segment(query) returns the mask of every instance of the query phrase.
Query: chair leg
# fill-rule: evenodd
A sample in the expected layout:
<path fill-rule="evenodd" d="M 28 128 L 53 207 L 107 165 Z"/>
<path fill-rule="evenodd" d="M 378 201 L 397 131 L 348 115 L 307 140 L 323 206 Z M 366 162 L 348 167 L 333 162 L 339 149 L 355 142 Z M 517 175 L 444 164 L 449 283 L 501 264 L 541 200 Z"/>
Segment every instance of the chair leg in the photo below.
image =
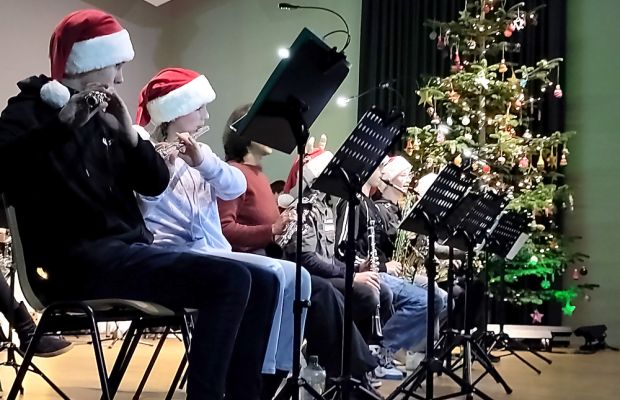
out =
<path fill-rule="evenodd" d="M 175 391 L 179 384 L 179 382 L 184 371 L 187 363 L 187 354 L 184 354 L 178 369 L 174 377 L 165 400 L 171 400 L 173 396 Z"/>
<path fill-rule="evenodd" d="M 135 327 L 138 323 L 137 321 L 133 321 L 130 328 L 126 333 L 121 350 L 121 351 L 117 357 L 115 364 L 111 373 L 110 374 L 108 381 L 111 396 L 113 399 L 117 392 L 123 377 L 133 356 L 133 355 L 143 333 L 143 327 Z"/>
<path fill-rule="evenodd" d="M 142 378 L 136 391 L 133 397 L 134 400 L 139 399 L 157 359 L 159 355 L 167 337 L 170 331 L 170 327 L 168 325 L 165 330 L 162 334 L 161 338 L 157 345 Z"/>
<path fill-rule="evenodd" d="M 30 343 L 25 354 L 24 353 L 22 364 L 17 372 L 15 380 L 7 398 L 9 400 L 15 400 L 20 393 L 25 376 L 28 371 L 33 359 L 35 349 L 40 341 L 44 332 L 50 310 L 46 309 L 43 313 Z"/>
<path fill-rule="evenodd" d="M 100 338 L 97 323 L 94 317 L 94 314 L 91 308 L 87 306 L 83 308 L 89 318 L 92 343 L 95 355 L 102 392 L 101 400 L 112 400 L 109 387 L 108 376 Z"/>

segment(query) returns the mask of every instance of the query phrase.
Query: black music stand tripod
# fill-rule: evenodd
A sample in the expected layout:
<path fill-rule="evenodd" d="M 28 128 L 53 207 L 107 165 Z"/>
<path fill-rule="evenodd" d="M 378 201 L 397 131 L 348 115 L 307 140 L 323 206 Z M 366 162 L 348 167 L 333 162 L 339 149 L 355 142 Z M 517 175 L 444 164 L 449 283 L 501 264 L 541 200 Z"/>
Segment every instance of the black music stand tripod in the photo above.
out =
<path fill-rule="evenodd" d="M 334 399 L 349 400 L 352 393 L 356 393 L 356 399 L 381 400 L 375 394 L 362 386 L 360 381 L 351 376 L 351 349 L 353 325 L 353 280 L 356 251 L 357 221 L 356 207 L 360 204 L 359 194 L 363 185 L 378 166 L 398 137 L 399 131 L 399 123 L 402 118 L 402 114 L 397 114 L 386 117 L 381 111 L 374 107 L 365 113 L 354 130 L 337 152 L 323 172 L 312 185 L 313 189 L 341 198 L 349 203 L 347 218 L 348 224 L 346 247 L 346 262 L 344 308 L 344 324 L 342 358 L 342 372 L 340 377 L 334 380 L 334 385 L 323 394 L 327 398 Z"/>
<path fill-rule="evenodd" d="M 513 212 L 508 212 L 501 216 L 487 241 L 485 250 L 507 260 L 512 260 L 528 238 L 525 232 L 527 228 L 527 219 L 521 214 Z M 508 334 L 504 332 L 505 318 L 505 299 L 506 293 L 505 270 L 505 262 L 502 262 L 500 268 L 500 279 L 499 292 L 500 290 L 499 332 L 491 337 L 492 343 L 487 352 L 487 354 L 497 348 L 509 352 L 498 357 L 514 356 L 538 374 L 540 375 L 541 371 L 514 350 L 516 349 L 529 352 L 549 364 L 553 362 L 528 346 L 511 338 Z"/>
<path fill-rule="evenodd" d="M 444 355 L 449 361 L 452 350 L 458 347 L 464 348 L 461 357 L 463 372 L 463 379 L 474 388 L 488 373 L 503 387 L 508 395 L 513 391 L 493 365 L 487 353 L 471 335 L 470 327 L 471 323 L 468 319 L 468 311 L 471 306 L 470 302 L 469 289 L 473 281 L 473 263 L 475 247 L 484 241 L 497 218 L 506 204 L 504 196 L 488 191 L 482 191 L 476 193 L 470 192 L 445 220 L 447 229 L 443 234 L 442 242 L 447 245 L 467 252 L 467 258 L 465 288 L 464 335 L 456 335 L 444 350 Z M 471 365 L 474 358 L 486 370 L 472 383 Z M 471 393 L 464 393 L 467 398 L 471 398 Z"/>
<path fill-rule="evenodd" d="M 17 361 L 15 354 L 19 354 L 23 358 L 23 353 L 13 341 L 13 331 L 12 322 L 14 319 L 14 310 L 9 309 L 7 317 L 8 323 L 8 335 L 6 335 L 0 329 L 0 352 L 5 351 L 7 352 L 6 360 L 0 363 L 0 367 L 3 366 L 13 368 L 16 374 L 21 366 Z M 69 400 L 69 397 L 38 368 L 35 364 L 31 362 L 30 371 L 40 376 L 62 399 Z M 0 278 L 1 279 L 7 279 L 10 289 L 11 298 L 14 298 L 15 288 L 15 280 L 16 266 L 14 258 L 7 267 L 8 271 L 7 275 Z M 10 243 L 5 243 L 5 256 L 9 256 L 10 247 Z M 24 395 L 24 389 L 22 385 L 19 390 L 20 395 Z M 0 393 L 3 391 L 1 383 L 0 384 Z"/>
<path fill-rule="evenodd" d="M 492 399 L 465 379 L 457 375 L 450 365 L 446 365 L 443 361 L 444 355 L 439 358 L 435 356 L 434 331 L 435 310 L 434 309 L 436 268 L 435 261 L 435 244 L 438 240 L 439 233 L 446 231 L 445 219 L 463 200 L 466 193 L 473 183 L 473 176 L 455 165 L 451 163 L 441 171 L 433 184 L 416 204 L 410 213 L 401 224 L 399 228 L 428 236 L 429 240 L 428 253 L 426 261 L 427 276 L 429 282 L 427 293 L 427 334 L 426 355 L 418 368 L 409 376 L 388 396 L 386 400 L 407 399 L 411 398 L 420 399 L 446 399 L 463 395 L 475 394 L 485 400 Z M 436 397 L 434 393 L 434 373 L 444 374 L 461 388 L 460 392 Z M 425 395 L 414 392 L 425 382 Z"/>
<path fill-rule="evenodd" d="M 297 243 L 294 310 L 293 359 L 292 375 L 275 398 L 279 400 L 298 399 L 301 386 L 317 400 L 324 399 L 300 376 L 301 324 L 303 309 L 310 306 L 309 301 L 301 301 L 301 252 L 303 225 L 301 217 L 303 213 L 303 162 L 305 155 L 305 148 L 309 135 L 309 129 L 349 72 L 349 65 L 344 54 L 330 47 L 305 27 L 289 48 L 290 57 L 280 61 L 259 94 L 246 115 L 229 127 L 238 134 L 256 142 L 288 154 L 296 149 L 299 157 L 297 219 Z"/>

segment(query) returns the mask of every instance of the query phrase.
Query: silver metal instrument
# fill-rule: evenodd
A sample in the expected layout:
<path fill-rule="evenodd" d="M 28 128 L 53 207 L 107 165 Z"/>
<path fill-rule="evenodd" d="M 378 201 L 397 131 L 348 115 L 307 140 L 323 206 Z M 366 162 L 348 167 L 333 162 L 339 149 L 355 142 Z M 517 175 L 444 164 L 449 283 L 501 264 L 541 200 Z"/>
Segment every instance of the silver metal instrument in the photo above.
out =
<path fill-rule="evenodd" d="M 106 93 L 99 91 L 95 90 L 86 94 L 84 98 L 87 105 L 91 111 L 97 108 L 101 103 L 109 101 L 109 97 Z"/>
<path fill-rule="evenodd" d="M 186 145 L 178 141 L 176 142 L 166 142 L 162 144 L 158 147 L 157 152 L 166 160 L 174 149 L 180 150 Z M 194 132 L 191 136 L 195 141 L 210 130 L 210 126 L 206 125 L 198 129 L 195 133 Z"/>
<path fill-rule="evenodd" d="M 376 246 L 376 236 L 375 225 L 376 223 L 374 219 L 368 219 L 368 244 L 370 267 L 370 271 L 377 273 L 379 272 L 379 261 Z M 379 339 L 383 337 L 382 330 L 380 308 L 380 304 L 378 304 L 375 313 L 372 318 L 372 322 L 371 333 L 373 337 Z"/>
<path fill-rule="evenodd" d="M 295 202 L 287 208 L 284 212 L 288 212 L 292 214 L 292 218 L 287 225 L 283 233 L 276 242 L 283 249 L 292 239 L 297 230 L 297 215 L 296 211 L 297 203 Z M 302 201 L 302 205 L 304 208 L 302 215 L 302 221 L 304 221 L 311 210 L 313 202 L 314 202 L 318 195 L 318 193 L 313 193 L 307 197 L 303 197 Z"/>

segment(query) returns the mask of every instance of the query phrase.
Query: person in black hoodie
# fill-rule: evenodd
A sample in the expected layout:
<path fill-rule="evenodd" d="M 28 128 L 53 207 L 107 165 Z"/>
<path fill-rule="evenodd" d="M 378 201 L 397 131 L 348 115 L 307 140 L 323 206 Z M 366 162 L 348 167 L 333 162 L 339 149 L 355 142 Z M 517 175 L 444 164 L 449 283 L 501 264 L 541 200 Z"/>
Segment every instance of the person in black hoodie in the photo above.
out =
<path fill-rule="evenodd" d="M 214 257 L 159 249 L 152 246 L 153 235 L 146 229 L 134 193 L 151 196 L 160 194 L 168 185 L 169 173 L 164 161 L 149 142 L 142 140 L 134 129 L 126 106 L 113 87 L 123 82 L 122 65 L 133 58 L 134 52 L 128 34 L 112 16 L 97 10 L 81 10 L 66 16 L 57 27 L 50 42 L 52 80 L 42 75 L 29 78 L 17 83 L 21 93 L 10 99 L 0 118 L 0 158 L 13 169 L 0 184 L 0 188 L 16 211 L 31 284 L 44 304 L 59 300 L 122 298 L 154 302 L 175 310 L 197 309 L 199 314 L 193 335 L 189 364 L 187 399 L 198 399 L 230 399 L 257 399 L 261 382 L 251 378 L 260 370 L 270 328 L 269 314 L 275 304 L 276 282 L 271 276 L 251 275 L 243 263 Z M 37 274 L 36 270 L 45 270 L 45 280 Z"/>

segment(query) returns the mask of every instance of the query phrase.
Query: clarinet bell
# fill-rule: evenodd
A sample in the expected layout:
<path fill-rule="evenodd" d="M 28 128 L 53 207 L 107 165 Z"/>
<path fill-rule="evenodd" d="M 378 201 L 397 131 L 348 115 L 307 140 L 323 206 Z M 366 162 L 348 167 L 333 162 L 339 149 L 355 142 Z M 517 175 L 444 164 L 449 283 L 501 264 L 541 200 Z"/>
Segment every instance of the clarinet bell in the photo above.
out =
<path fill-rule="evenodd" d="M 372 329 L 371 333 L 373 338 L 376 339 L 381 339 L 383 338 L 381 321 L 380 316 L 377 312 L 372 318 Z"/>

